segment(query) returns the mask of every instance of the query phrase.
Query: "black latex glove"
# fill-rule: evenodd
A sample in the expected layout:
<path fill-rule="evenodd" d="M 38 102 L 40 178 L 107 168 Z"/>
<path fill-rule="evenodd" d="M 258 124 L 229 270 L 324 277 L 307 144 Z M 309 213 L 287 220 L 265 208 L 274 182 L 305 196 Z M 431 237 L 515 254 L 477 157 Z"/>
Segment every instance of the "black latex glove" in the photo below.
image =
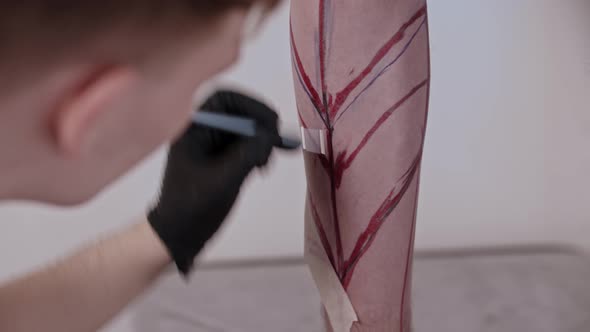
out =
<path fill-rule="evenodd" d="M 171 147 L 169 154 L 158 204 L 148 215 L 148 220 L 171 254 L 179 270 L 185 275 L 190 271 L 195 257 L 218 229 L 230 211 L 245 179 L 254 168 L 264 166 L 268 160 L 274 145 L 279 139 L 277 125 L 278 115 L 267 106 L 253 99 L 231 91 L 220 91 L 209 98 L 201 108 L 209 111 L 250 117 L 257 122 L 258 134 L 254 137 L 243 137 L 204 127 L 193 124 Z"/>

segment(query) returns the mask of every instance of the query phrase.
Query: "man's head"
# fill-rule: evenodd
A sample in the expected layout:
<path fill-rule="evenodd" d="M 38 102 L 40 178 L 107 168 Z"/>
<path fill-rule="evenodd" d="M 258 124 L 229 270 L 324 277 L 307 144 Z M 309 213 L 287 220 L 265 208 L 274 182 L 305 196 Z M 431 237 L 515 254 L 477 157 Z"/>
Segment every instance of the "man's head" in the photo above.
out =
<path fill-rule="evenodd" d="M 161 144 L 177 135 L 188 123 L 191 111 L 193 93 L 200 84 L 233 63 L 238 56 L 245 20 L 253 5 L 272 8 L 279 0 L 203 0 L 57 1 L 21 0 L 17 4 L 1 5 L 0 14 L 0 155 L 0 198 L 35 200 L 58 204 L 74 204 L 87 200 Z"/>

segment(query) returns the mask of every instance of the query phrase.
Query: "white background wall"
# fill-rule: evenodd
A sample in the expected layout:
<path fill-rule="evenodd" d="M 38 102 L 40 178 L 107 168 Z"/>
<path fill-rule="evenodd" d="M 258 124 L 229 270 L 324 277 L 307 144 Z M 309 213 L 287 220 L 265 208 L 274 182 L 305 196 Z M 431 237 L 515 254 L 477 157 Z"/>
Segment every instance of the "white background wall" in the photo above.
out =
<path fill-rule="evenodd" d="M 439 248 L 531 243 L 568 243 L 590 249 L 590 174 L 590 148 L 590 2 L 586 0 L 553 1 L 549 0 L 491 1 L 448 0 L 430 2 L 430 23 L 432 42 L 432 97 L 424 165 L 417 240 L 418 248 Z M 0 279 L 5 279 L 59 256 L 102 233 L 118 228 L 143 212 L 157 189 L 163 153 L 159 152 L 90 204 L 79 209 L 66 211 L 30 205 L 5 204 L 0 206 Z M 281 256 L 302 254 L 302 215 L 305 181 L 300 155 L 290 156 L 278 155 L 265 176 L 258 175 L 249 183 L 233 216 L 207 255 L 207 259 Z M 284 122 L 294 124 L 296 119 L 292 88 L 288 34 L 288 13 L 286 5 L 269 23 L 262 36 L 245 50 L 243 60 L 228 76 L 228 80 L 235 81 L 265 96 L 279 108 Z"/>

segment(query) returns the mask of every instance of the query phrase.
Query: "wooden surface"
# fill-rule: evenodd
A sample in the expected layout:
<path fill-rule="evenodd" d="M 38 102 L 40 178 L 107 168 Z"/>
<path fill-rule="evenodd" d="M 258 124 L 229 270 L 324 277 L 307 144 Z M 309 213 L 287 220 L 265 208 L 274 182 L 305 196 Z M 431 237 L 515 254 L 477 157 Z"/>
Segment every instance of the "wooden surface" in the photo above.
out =
<path fill-rule="evenodd" d="M 420 255 L 416 257 L 413 289 L 415 332 L 441 331 L 466 332 L 487 331 L 590 332 L 590 259 L 583 255 L 563 250 L 529 249 L 513 251 L 454 252 Z M 138 331 L 150 332 L 157 331 L 239 331 L 276 332 L 321 331 L 319 298 L 306 267 L 298 260 L 231 264 L 205 265 L 193 276 L 188 284 L 172 275 L 163 278 L 151 293 L 133 307 L 133 324 Z"/>

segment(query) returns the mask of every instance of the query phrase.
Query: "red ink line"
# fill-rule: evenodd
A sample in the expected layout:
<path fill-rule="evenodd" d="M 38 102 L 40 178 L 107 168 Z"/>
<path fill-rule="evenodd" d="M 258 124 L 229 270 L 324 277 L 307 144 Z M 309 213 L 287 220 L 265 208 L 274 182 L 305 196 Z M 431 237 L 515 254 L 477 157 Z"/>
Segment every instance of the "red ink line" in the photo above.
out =
<path fill-rule="evenodd" d="M 292 27 L 291 26 L 290 33 L 291 43 L 293 51 L 296 68 L 300 74 L 303 80 L 305 88 L 307 88 L 310 94 L 312 103 L 318 112 L 322 113 L 323 111 L 322 103 L 317 91 L 315 89 L 307 73 L 306 73 L 298 52 L 294 39 Z"/>
<path fill-rule="evenodd" d="M 300 73 L 298 69 L 296 68 L 294 63 L 294 68 L 293 70 L 295 73 L 299 82 L 301 87 L 309 99 L 309 100 L 312 105 L 313 110 L 316 112 L 321 119 L 324 124 L 326 123 L 322 116 L 322 115 L 317 108 L 313 101 L 313 97 L 312 97 L 310 92 L 306 88 Z"/>
<path fill-rule="evenodd" d="M 329 160 L 328 160 L 331 171 L 327 172 L 329 173 L 331 189 L 331 200 L 333 220 L 334 231 L 336 236 L 336 249 L 337 259 L 336 270 L 338 273 L 343 265 L 343 249 L 342 245 L 340 229 L 336 198 L 336 182 L 334 168 L 335 164 L 334 159 L 333 136 L 333 130 L 329 129 L 327 133 L 328 151 L 327 151 Z"/>
<path fill-rule="evenodd" d="M 311 207 L 313 220 L 317 228 L 322 245 L 328 257 L 330 262 L 334 269 L 335 269 L 334 263 L 334 259 L 331 247 L 322 223 L 321 222 L 317 209 L 310 192 L 308 192 L 309 202 Z"/>
<path fill-rule="evenodd" d="M 371 218 L 366 228 L 358 238 L 355 246 L 351 254 L 349 259 L 344 262 L 342 282 L 344 288 L 347 289 L 352 277 L 358 262 L 371 246 L 379 230 L 387 218 L 398 206 L 408 189 L 419 167 L 422 151 L 419 151 L 411 166 L 403 176 L 401 181 L 403 184 L 401 190 L 396 194 L 397 185 L 392 189 L 381 205 Z"/>
<path fill-rule="evenodd" d="M 404 38 L 407 29 L 420 18 L 426 14 L 426 5 L 424 5 L 405 23 L 401 27 L 378 51 L 370 62 L 360 74 L 354 79 L 341 91 L 336 94 L 334 106 L 330 111 L 329 117 L 334 117 L 350 94 L 388 53 L 392 48 Z"/>
<path fill-rule="evenodd" d="M 326 103 L 327 85 L 325 77 L 326 65 L 326 34 L 325 27 L 326 13 L 325 0 L 319 0 L 319 42 L 320 64 L 320 71 L 321 87 L 324 103 L 325 105 Z"/>
<path fill-rule="evenodd" d="M 308 128 L 306 123 L 303 119 L 302 114 L 298 106 L 296 104 L 298 118 L 299 118 L 300 125 L 304 128 Z"/>
<path fill-rule="evenodd" d="M 328 174 L 332 173 L 332 166 L 330 162 L 326 157 L 322 155 L 318 155 L 318 157 L 322 166 L 327 173 Z"/>
<path fill-rule="evenodd" d="M 340 152 L 337 157 L 334 169 L 336 187 L 339 188 L 341 184 L 342 178 L 345 170 L 349 168 L 360 152 L 372 137 L 389 117 L 422 88 L 430 81 L 426 79 L 410 90 L 410 92 L 404 96 L 385 112 L 381 116 L 363 138 L 357 147 L 348 157 L 346 156 L 347 152 L 346 150 Z"/>
<path fill-rule="evenodd" d="M 426 17 L 422 22 L 396 57 L 389 63 L 378 72 L 366 85 L 340 113 L 336 118 L 334 124 L 338 122 L 340 119 L 354 104 L 379 78 L 390 68 L 398 62 L 410 47 L 423 26 L 425 26 L 427 22 Z"/>

